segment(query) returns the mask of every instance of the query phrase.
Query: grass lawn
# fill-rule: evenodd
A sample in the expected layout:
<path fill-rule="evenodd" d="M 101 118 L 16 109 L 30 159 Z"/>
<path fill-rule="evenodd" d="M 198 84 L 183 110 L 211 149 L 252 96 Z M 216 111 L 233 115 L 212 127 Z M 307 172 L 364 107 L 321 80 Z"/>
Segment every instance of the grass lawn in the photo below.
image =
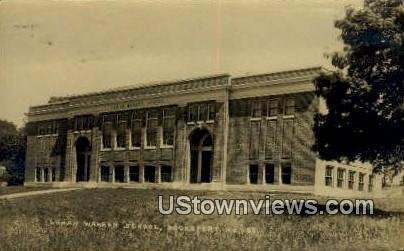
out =
<path fill-rule="evenodd" d="M 7 201 L 0 201 L 0 250 L 126 250 L 143 249 L 150 250 L 203 249 L 260 249 L 283 250 L 322 250 L 326 249 L 351 250 L 396 250 L 404 247 L 403 226 L 404 214 L 401 212 L 390 215 L 384 212 L 375 216 L 333 215 L 300 216 L 296 215 L 233 215 L 227 216 L 213 215 L 209 216 L 195 215 L 180 216 L 175 214 L 166 216 L 160 215 L 157 208 L 157 195 L 164 195 L 166 199 L 170 194 L 183 195 L 185 191 L 123 189 L 85 189 L 74 191 L 40 195 Z M 185 193 L 206 198 L 245 198 L 250 199 L 264 198 L 264 193 L 220 192 L 206 192 L 194 191 Z M 277 194 L 270 198 L 308 198 L 308 195 Z M 390 204 L 384 201 L 385 205 Z"/>

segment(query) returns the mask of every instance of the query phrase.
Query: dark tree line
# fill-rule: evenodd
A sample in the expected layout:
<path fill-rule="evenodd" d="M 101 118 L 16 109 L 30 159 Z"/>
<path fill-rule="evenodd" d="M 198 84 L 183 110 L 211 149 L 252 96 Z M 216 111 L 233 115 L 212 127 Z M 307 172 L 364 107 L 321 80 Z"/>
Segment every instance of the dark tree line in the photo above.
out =
<path fill-rule="evenodd" d="M 341 31 L 341 39 L 344 44 L 343 51 L 329 55 L 335 70 L 323 73 L 315 80 L 316 94 L 324 99 L 328 110 L 326 114 L 317 114 L 315 127 L 316 143 L 314 147 L 321 157 L 327 160 L 340 160 L 351 161 L 358 160 L 372 163 L 375 171 L 390 172 L 397 173 L 403 169 L 404 153 L 404 76 L 403 72 L 404 60 L 404 49 L 403 45 L 404 37 L 404 11 L 403 0 L 367 0 L 363 8 L 358 10 L 347 8 L 345 18 L 335 21 L 335 27 Z"/>
<path fill-rule="evenodd" d="M 24 168 L 25 164 L 26 142 L 26 138 L 25 134 L 24 129 L 17 129 L 16 125 L 10 122 L 4 120 L 0 120 L 0 165 L 5 166 L 7 171 L 6 179 L 10 185 L 16 185 L 24 183 Z"/>

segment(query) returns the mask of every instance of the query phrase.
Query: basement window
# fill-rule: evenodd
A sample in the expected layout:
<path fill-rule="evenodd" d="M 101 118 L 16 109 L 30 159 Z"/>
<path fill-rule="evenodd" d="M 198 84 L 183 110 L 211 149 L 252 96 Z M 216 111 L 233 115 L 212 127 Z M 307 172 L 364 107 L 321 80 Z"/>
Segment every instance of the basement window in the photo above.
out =
<path fill-rule="evenodd" d="M 100 170 L 101 176 L 101 182 L 108 182 L 110 181 L 109 177 L 110 175 L 109 166 L 101 166 L 101 172 Z"/>
<path fill-rule="evenodd" d="M 145 166 L 144 169 L 144 180 L 145 182 L 154 183 L 155 181 L 155 167 L 153 166 Z"/>
<path fill-rule="evenodd" d="M 41 170 L 43 170 L 39 167 L 37 167 L 36 170 L 35 174 L 36 176 L 36 182 L 41 182 Z"/>
<path fill-rule="evenodd" d="M 161 182 L 172 182 L 172 167 L 167 165 L 163 165 L 162 167 L 161 165 Z"/>
<path fill-rule="evenodd" d="M 53 168 L 51 170 L 51 181 L 54 182 L 56 181 L 56 170 L 57 169 Z"/>
<path fill-rule="evenodd" d="M 130 166 L 129 169 L 129 178 L 131 182 L 139 182 L 139 166 Z"/>
<path fill-rule="evenodd" d="M 291 184 L 291 179 L 292 171 L 291 164 L 289 163 L 287 164 L 283 164 L 282 167 L 282 173 L 281 177 L 282 179 L 282 184 Z"/>
<path fill-rule="evenodd" d="M 254 164 L 253 164 L 249 166 L 249 180 L 250 184 L 258 184 L 258 165 Z"/>
<path fill-rule="evenodd" d="M 116 166 L 115 167 L 115 182 L 123 183 L 124 181 L 124 166 L 120 165 Z"/>
<path fill-rule="evenodd" d="M 274 164 L 266 164 L 265 169 L 265 182 L 268 184 L 273 184 L 274 182 Z"/>
<path fill-rule="evenodd" d="M 45 182 L 49 182 L 50 181 L 49 178 L 49 170 L 50 169 L 46 168 L 44 170 L 44 180 Z"/>

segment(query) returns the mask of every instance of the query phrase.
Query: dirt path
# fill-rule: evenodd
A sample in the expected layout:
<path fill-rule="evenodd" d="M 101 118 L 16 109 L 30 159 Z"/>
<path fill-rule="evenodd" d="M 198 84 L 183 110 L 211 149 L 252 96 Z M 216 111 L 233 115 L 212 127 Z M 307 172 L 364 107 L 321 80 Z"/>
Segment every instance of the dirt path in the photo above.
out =
<path fill-rule="evenodd" d="M 13 199 L 23 197 L 25 197 L 39 195 L 53 193 L 70 191 L 82 189 L 83 188 L 63 188 L 59 189 L 56 189 L 42 190 L 26 192 L 21 192 L 10 194 L 2 195 L 0 196 L 0 200 L 7 199 Z"/>

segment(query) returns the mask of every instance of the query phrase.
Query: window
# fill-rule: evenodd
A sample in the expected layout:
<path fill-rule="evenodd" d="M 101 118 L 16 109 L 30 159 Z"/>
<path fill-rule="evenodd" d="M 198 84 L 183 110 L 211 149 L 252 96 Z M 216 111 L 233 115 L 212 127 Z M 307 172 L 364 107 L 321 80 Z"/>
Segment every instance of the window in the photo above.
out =
<path fill-rule="evenodd" d="M 141 147 L 142 133 L 142 120 L 140 115 L 138 112 L 134 112 L 132 115 L 131 126 L 131 143 L 132 147 L 140 148 Z"/>
<path fill-rule="evenodd" d="M 101 182 L 108 182 L 110 181 L 110 177 L 109 179 L 110 175 L 109 166 L 101 166 Z"/>
<path fill-rule="evenodd" d="M 337 187 L 342 188 L 344 183 L 344 176 L 345 170 L 343 169 L 338 169 L 337 172 Z"/>
<path fill-rule="evenodd" d="M 172 182 L 172 170 L 171 166 L 163 165 L 161 167 L 161 182 Z"/>
<path fill-rule="evenodd" d="M 199 104 L 198 107 L 198 119 L 196 120 L 201 121 L 207 121 L 208 113 L 208 104 L 204 103 L 205 104 Z"/>
<path fill-rule="evenodd" d="M 282 157 L 288 159 L 290 159 L 292 154 L 293 134 L 294 134 L 294 120 L 292 119 L 285 119 L 283 122 L 283 130 L 282 149 Z"/>
<path fill-rule="evenodd" d="M 53 123 L 52 134 L 58 134 L 59 130 L 59 122 L 58 121 L 54 121 Z"/>
<path fill-rule="evenodd" d="M 281 176 L 283 185 L 284 184 L 291 184 L 291 177 L 292 173 L 291 164 L 283 164 L 282 167 L 282 174 Z"/>
<path fill-rule="evenodd" d="M 125 167 L 121 165 L 117 165 L 116 167 L 115 165 L 115 182 L 117 182 L 121 183 L 125 182 L 124 168 Z"/>
<path fill-rule="evenodd" d="M 117 119 L 116 124 L 116 144 L 117 148 L 125 148 L 126 146 L 126 137 L 127 121 L 128 121 L 126 113 L 118 113 L 116 119 Z"/>
<path fill-rule="evenodd" d="M 38 135 L 45 135 L 46 133 L 46 129 L 45 125 L 39 125 L 38 128 Z"/>
<path fill-rule="evenodd" d="M 355 172 L 353 171 L 349 171 L 348 184 L 348 188 L 350 189 L 354 189 L 354 184 Z"/>
<path fill-rule="evenodd" d="M 215 118 L 216 114 L 215 107 L 215 103 L 209 103 L 208 106 L 208 121 L 213 121 Z"/>
<path fill-rule="evenodd" d="M 92 128 L 94 119 L 93 120 L 93 116 L 89 115 L 84 115 L 82 116 L 76 116 L 74 119 L 74 130 L 76 131 L 89 130 Z"/>
<path fill-rule="evenodd" d="M 277 125 L 277 121 L 275 120 L 268 120 L 267 122 L 266 137 L 265 154 L 266 159 L 273 159 L 275 156 L 276 138 L 277 132 L 276 134 Z"/>
<path fill-rule="evenodd" d="M 276 99 L 272 99 L 267 102 L 267 117 L 273 117 L 277 116 L 278 112 L 278 105 L 279 101 Z"/>
<path fill-rule="evenodd" d="M 112 146 L 111 137 L 112 139 L 112 123 L 110 122 L 106 122 L 103 124 L 102 135 L 102 140 L 103 148 L 106 149 L 110 149 Z"/>
<path fill-rule="evenodd" d="M 146 146 L 149 147 L 156 147 L 157 145 L 157 136 L 158 120 L 158 116 L 157 111 L 153 111 L 155 110 L 147 112 L 146 117 Z"/>
<path fill-rule="evenodd" d="M 266 164 L 265 169 L 265 182 L 269 184 L 273 184 L 274 182 L 274 164 Z"/>
<path fill-rule="evenodd" d="M 250 184 L 258 184 L 258 165 L 257 165 L 254 164 L 249 166 L 249 180 Z"/>
<path fill-rule="evenodd" d="M 121 148 L 125 148 L 126 146 L 126 131 L 127 125 L 126 121 L 119 121 L 117 131 L 117 147 Z"/>
<path fill-rule="evenodd" d="M 287 98 L 285 102 L 284 115 L 294 115 L 295 111 L 295 99 L 293 98 Z"/>
<path fill-rule="evenodd" d="M 46 121 L 48 122 L 43 122 L 43 123 L 38 125 L 38 135 L 46 135 L 57 134 L 59 129 L 59 125 L 58 121 Z"/>
<path fill-rule="evenodd" d="M 326 166 L 325 175 L 325 185 L 328 186 L 332 187 L 333 185 L 333 177 L 332 173 L 333 171 L 333 167 L 331 166 Z"/>
<path fill-rule="evenodd" d="M 145 166 L 144 169 L 144 181 L 147 182 L 154 183 L 155 181 L 155 167 L 153 166 Z"/>
<path fill-rule="evenodd" d="M 41 182 L 41 168 L 39 167 L 37 167 L 35 171 L 36 181 L 37 182 Z"/>
<path fill-rule="evenodd" d="M 261 102 L 260 102 L 256 100 L 252 101 L 251 102 L 251 115 L 249 115 L 253 118 L 260 118 L 261 116 Z"/>
<path fill-rule="evenodd" d="M 373 175 L 369 175 L 368 191 L 368 192 L 372 192 L 373 190 L 373 180 L 374 176 Z"/>
<path fill-rule="evenodd" d="M 365 174 L 361 173 L 359 173 L 359 180 L 358 189 L 359 191 L 363 191 L 364 189 L 364 178 Z"/>
<path fill-rule="evenodd" d="M 188 121 L 191 122 L 197 121 L 198 117 L 198 106 L 197 104 L 193 104 L 188 107 Z"/>
<path fill-rule="evenodd" d="M 129 180 L 132 182 L 139 182 L 139 166 L 130 166 L 129 169 Z"/>
<path fill-rule="evenodd" d="M 260 125 L 261 125 L 260 121 L 251 121 L 250 126 L 250 159 L 258 159 L 259 155 L 260 136 Z"/>
<path fill-rule="evenodd" d="M 162 133 L 163 145 L 168 146 L 172 146 L 174 143 L 175 122 L 175 110 L 171 108 L 170 108 L 163 109 L 162 129 Z"/>
<path fill-rule="evenodd" d="M 53 134 L 53 123 L 51 122 L 49 122 L 47 126 L 47 130 L 46 134 L 51 135 L 49 134 Z"/>
<path fill-rule="evenodd" d="M 213 121 L 215 118 L 215 103 L 202 103 L 198 104 L 192 104 L 188 106 L 188 122 L 203 121 Z"/>

